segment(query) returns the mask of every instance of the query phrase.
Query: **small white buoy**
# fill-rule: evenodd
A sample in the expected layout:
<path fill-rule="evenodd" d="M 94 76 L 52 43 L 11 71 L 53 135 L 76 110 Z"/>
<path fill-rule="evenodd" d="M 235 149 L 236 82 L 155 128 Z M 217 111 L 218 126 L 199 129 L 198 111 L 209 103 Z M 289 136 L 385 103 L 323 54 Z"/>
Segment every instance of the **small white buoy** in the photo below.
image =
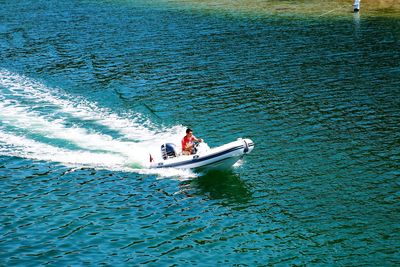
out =
<path fill-rule="evenodd" d="M 359 12 L 360 8 L 360 1 L 362 0 L 355 0 L 353 5 L 354 9 L 355 14 L 356 13 Z"/>

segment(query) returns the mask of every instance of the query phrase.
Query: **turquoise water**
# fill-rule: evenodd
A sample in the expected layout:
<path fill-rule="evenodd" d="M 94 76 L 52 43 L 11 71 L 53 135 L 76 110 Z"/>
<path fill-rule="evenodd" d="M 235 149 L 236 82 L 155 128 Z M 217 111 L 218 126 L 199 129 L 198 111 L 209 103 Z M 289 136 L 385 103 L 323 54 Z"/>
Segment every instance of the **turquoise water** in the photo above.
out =
<path fill-rule="evenodd" d="M 0 265 L 9 266 L 65 265 L 156 266 L 262 266 L 266 265 L 393 266 L 400 264 L 400 55 L 399 48 L 400 24 L 397 19 L 358 16 L 350 13 L 342 17 L 267 16 L 255 17 L 249 14 L 235 14 L 179 9 L 171 6 L 129 1 L 62 1 L 65 2 L 24 1 L 2 1 L 0 12 Z M 251 138 L 256 146 L 253 152 L 229 172 L 204 174 L 175 170 L 149 171 L 146 167 L 149 152 L 154 153 L 164 140 L 180 140 L 187 125 L 212 147 L 243 137 Z"/>

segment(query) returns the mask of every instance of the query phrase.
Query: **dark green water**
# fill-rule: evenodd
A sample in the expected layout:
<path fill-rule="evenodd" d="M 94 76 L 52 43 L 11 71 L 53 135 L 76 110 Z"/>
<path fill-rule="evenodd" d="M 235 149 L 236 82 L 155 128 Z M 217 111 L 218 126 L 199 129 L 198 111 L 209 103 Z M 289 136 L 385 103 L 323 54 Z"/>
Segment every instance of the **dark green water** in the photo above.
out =
<path fill-rule="evenodd" d="M 136 266 L 263 266 L 268 265 L 393 266 L 400 265 L 400 49 L 400 23 L 398 19 L 349 15 L 338 17 L 271 16 L 261 17 L 179 9 L 161 5 L 131 1 L 66 1 L 62 2 L 24 1 L 0 1 L 0 266 L 74 266 L 85 265 Z M 198 174 L 173 170 L 154 172 L 139 167 L 148 159 L 148 149 L 156 149 L 164 139 L 181 137 L 186 126 L 190 127 L 211 146 L 217 146 L 241 137 L 251 138 L 256 144 L 255 150 L 232 170 L 224 173 Z"/>

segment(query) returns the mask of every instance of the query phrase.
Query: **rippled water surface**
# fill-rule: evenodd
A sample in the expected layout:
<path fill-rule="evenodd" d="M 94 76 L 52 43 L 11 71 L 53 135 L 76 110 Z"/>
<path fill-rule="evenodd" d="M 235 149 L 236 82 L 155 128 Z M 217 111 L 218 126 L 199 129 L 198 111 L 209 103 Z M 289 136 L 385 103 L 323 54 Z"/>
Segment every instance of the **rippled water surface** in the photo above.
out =
<path fill-rule="evenodd" d="M 0 266 L 66 265 L 233 266 L 295 265 L 366 266 L 394 266 L 400 264 L 400 41 L 400 21 L 384 15 L 371 17 L 344 12 L 339 16 L 257 16 L 179 7 L 175 5 L 128 1 L 23 1 L 2 1 L 0 14 Z M 204 174 L 177 170 L 151 171 L 146 168 L 149 151 L 156 151 L 164 140 L 179 140 L 188 125 L 211 146 L 218 146 L 242 136 L 255 141 L 255 150 L 230 171 Z"/>

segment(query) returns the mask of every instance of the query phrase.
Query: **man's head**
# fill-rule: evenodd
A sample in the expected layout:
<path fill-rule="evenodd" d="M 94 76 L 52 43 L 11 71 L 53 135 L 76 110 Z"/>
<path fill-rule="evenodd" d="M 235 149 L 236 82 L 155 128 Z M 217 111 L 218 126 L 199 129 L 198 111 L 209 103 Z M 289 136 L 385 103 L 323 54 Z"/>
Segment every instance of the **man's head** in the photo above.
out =
<path fill-rule="evenodd" d="M 189 128 L 187 128 L 186 131 L 186 135 L 192 135 L 193 131 Z"/>

